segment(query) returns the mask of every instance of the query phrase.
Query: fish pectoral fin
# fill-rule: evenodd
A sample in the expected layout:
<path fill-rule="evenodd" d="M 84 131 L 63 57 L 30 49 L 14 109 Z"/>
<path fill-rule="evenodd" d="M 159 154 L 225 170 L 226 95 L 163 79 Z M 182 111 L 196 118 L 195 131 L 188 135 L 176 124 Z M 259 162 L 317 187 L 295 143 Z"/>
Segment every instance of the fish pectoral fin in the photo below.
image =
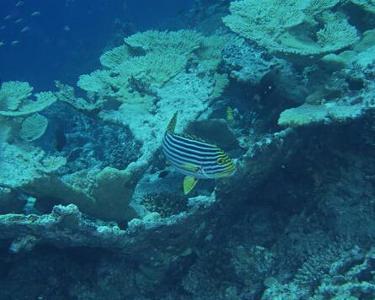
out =
<path fill-rule="evenodd" d="M 194 188 L 198 181 L 198 179 L 192 176 L 185 176 L 184 179 L 183 183 L 183 187 L 184 195 L 186 195 L 191 192 Z"/>
<path fill-rule="evenodd" d="M 194 164 L 190 163 L 186 163 L 181 166 L 181 167 L 186 170 L 193 172 L 197 172 L 200 168 L 200 167 Z"/>

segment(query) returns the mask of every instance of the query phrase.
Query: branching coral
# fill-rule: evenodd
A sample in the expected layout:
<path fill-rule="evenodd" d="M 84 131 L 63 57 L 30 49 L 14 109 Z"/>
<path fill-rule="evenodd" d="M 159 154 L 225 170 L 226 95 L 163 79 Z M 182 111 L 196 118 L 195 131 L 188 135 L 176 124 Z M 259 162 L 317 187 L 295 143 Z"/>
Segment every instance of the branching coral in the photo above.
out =
<path fill-rule="evenodd" d="M 264 1 L 248 0 L 235 1 L 231 3 L 230 8 L 231 14 L 223 18 L 224 23 L 231 29 L 238 34 L 255 42 L 273 52 L 289 54 L 306 55 L 318 55 L 339 50 L 351 45 L 355 43 L 358 38 L 356 29 L 348 23 L 345 17 L 339 14 L 332 14 L 327 10 L 335 5 L 340 1 L 306 1 L 302 0 L 294 1 L 268 0 Z"/>

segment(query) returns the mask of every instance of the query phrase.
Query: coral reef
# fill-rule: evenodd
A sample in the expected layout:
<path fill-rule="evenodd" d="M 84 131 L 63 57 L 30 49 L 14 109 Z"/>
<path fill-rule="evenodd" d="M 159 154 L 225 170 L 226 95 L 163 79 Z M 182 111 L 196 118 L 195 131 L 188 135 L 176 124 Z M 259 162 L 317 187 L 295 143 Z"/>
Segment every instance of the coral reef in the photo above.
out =
<path fill-rule="evenodd" d="M 1 83 L 0 96 L 0 299 L 131 299 L 141 300 L 300 299 L 373 299 L 375 294 L 374 270 L 375 212 L 374 108 L 375 80 L 374 27 L 368 19 L 362 23 L 349 12 L 354 6 L 357 16 L 373 15 L 372 1 L 264 1 L 240 0 L 236 1 L 196 1 L 195 9 L 206 8 L 215 13 L 211 18 L 204 12 L 197 11 L 194 29 L 171 31 L 148 30 L 128 36 L 117 46 L 108 46 L 99 58 L 100 68 L 79 76 L 76 87 L 56 81 L 56 91 L 34 93 L 29 83 L 14 81 Z M 190 197 L 183 195 L 181 188 L 182 175 L 166 164 L 159 147 L 170 118 L 177 110 L 180 118 L 175 131 L 217 144 L 234 158 L 237 170 L 233 176 L 220 180 L 200 181 Z M 230 11 L 216 31 L 198 32 L 195 28 L 214 28 L 228 7 Z"/>
<path fill-rule="evenodd" d="M 252 40 L 271 51 L 287 54 L 305 55 L 318 55 L 340 50 L 354 44 L 358 39 L 357 29 L 349 24 L 347 18 L 339 13 L 332 12 L 331 9 L 338 5 L 340 1 L 287 1 L 269 0 L 260 2 L 252 0 L 232 1 L 230 7 L 231 14 L 222 19 L 226 25 L 235 32 L 244 37 Z M 309 35 L 303 34 L 309 30 Z"/>
<path fill-rule="evenodd" d="M 226 45 L 223 51 L 223 59 L 229 71 L 230 75 L 240 81 L 249 82 L 253 85 L 258 84 L 264 76 L 268 74 L 279 61 L 272 57 L 266 60 L 265 54 L 246 43 L 244 39 L 236 37 L 233 37 Z"/>
<path fill-rule="evenodd" d="M 41 137 L 46 131 L 48 124 L 48 120 L 43 116 L 38 113 L 44 110 L 53 104 L 57 100 L 52 92 L 42 92 L 32 95 L 33 88 L 26 82 L 11 81 L 2 83 L 0 90 L 0 117 L 1 125 L 0 132 L 2 132 L 2 140 L 6 141 L 10 138 L 20 138 L 26 141 L 32 141 Z M 34 96 L 35 100 L 30 97 Z"/>
<path fill-rule="evenodd" d="M 372 273 L 373 271 L 374 249 L 371 249 L 366 253 L 357 246 L 352 249 L 341 253 L 331 254 L 327 256 L 322 255 L 309 258 L 298 271 L 293 281 L 287 285 L 282 285 L 275 281 L 269 282 L 270 286 L 265 292 L 262 299 L 288 298 L 289 299 L 302 299 L 307 298 L 316 300 L 321 299 L 371 299 L 375 293 L 375 287 Z"/>

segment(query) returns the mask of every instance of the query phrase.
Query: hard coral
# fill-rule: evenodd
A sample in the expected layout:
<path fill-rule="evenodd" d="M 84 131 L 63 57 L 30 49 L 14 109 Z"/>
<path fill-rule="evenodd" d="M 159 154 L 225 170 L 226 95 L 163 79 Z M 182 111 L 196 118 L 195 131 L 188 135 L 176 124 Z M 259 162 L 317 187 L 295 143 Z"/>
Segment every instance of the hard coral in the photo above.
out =
<path fill-rule="evenodd" d="M 36 99 L 35 101 L 31 99 L 32 93 L 33 88 L 26 82 L 10 81 L 2 83 L 0 90 L 0 116 L 7 117 L 20 117 L 32 114 L 41 111 L 49 106 L 54 103 L 57 99 L 52 92 L 41 92 L 34 95 Z"/>
<path fill-rule="evenodd" d="M 22 101 L 28 98 L 32 95 L 33 88 L 26 82 L 12 81 L 8 81 L 10 82 L 5 82 L 1 84 L 0 93 L 0 110 L 6 111 L 11 110 L 17 110 L 20 105 L 21 105 Z"/>
<path fill-rule="evenodd" d="M 336 5 L 340 1 L 306 1 L 302 0 L 294 1 L 268 0 L 264 1 L 250 0 L 233 1 L 230 6 L 231 14 L 223 18 L 224 23 L 232 30 L 238 34 L 255 42 L 273 52 L 279 53 L 301 55 L 318 55 L 335 51 L 342 49 L 355 43 L 358 39 L 357 30 L 347 22 L 346 17 L 340 14 L 331 12 L 329 9 Z M 305 34 L 309 31 L 309 35 Z"/>

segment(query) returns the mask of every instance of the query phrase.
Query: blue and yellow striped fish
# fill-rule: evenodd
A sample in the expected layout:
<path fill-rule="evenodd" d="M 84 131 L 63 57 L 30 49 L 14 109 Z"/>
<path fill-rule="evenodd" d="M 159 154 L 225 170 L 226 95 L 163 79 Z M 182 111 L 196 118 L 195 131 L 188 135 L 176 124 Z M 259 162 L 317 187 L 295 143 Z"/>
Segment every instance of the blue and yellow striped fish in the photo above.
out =
<path fill-rule="evenodd" d="M 193 138 L 181 136 L 174 133 L 177 120 L 177 111 L 170 121 L 163 139 L 162 148 L 167 160 L 181 173 L 185 175 L 183 185 L 184 195 L 188 194 L 195 186 L 199 178 L 200 179 L 213 179 L 231 176 L 235 172 L 236 168 L 234 163 L 230 157 L 221 149 L 215 145 L 193 139 Z"/>

